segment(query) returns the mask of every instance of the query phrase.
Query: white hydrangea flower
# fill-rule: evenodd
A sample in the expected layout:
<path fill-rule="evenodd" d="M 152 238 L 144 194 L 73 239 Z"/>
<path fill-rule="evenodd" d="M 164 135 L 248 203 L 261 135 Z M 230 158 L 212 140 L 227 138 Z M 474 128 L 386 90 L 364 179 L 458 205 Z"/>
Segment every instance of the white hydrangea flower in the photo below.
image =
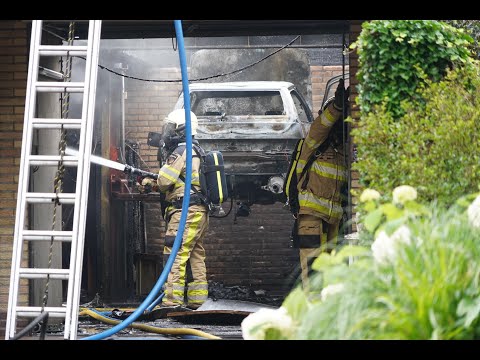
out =
<path fill-rule="evenodd" d="M 241 323 L 243 340 L 264 340 L 267 329 L 272 328 L 278 329 L 286 338 L 293 332 L 293 320 L 289 315 L 285 307 L 281 307 L 277 309 L 271 309 L 263 308 L 247 316 Z"/>
<path fill-rule="evenodd" d="M 365 189 L 360 196 L 360 202 L 364 202 L 371 201 L 379 199 L 381 195 L 380 194 L 379 192 L 373 189 Z"/>
<path fill-rule="evenodd" d="M 402 225 L 389 237 L 384 230 L 380 232 L 371 246 L 372 251 L 375 261 L 381 264 L 385 264 L 394 260 L 396 256 L 396 247 L 398 243 L 410 244 L 412 240 L 411 239 L 411 234 L 410 230 L 406 225 Z"/>
<path fill-rule="evenodd" d="M 403 185 L 395 188 L 392 193 L 393 197 L 393 202 L 399 204 L 403 204 L 408 201 L 415 200 L 417 197 L 417 193 L 416 189 L 408 185 Z"/>
<path fill-rule="evenodd" d="M 390 259 L 394 258 L 395 254 L 394 245 L 392 238 L 387 235 L 385 231 L 381 231 L 377 236 L 375 240 L 371 246 L 373 256 L 376 262 L 382 264 L 388 263 Z"/>
<path fill-rule="evenodd" d="M 391 239 L 392 239 L 394 243 L 400 242 L 404 243 L 408 245 L 411 244 L 411 234 L 410 230 L 407 226 L 403 225 L 402 225 L 391 235 Z"/>
<path fill-rule="evenodd" d="M 477 196 L 475 200 L 469 205 L 467 212 L 469 223 L 474 227 L 480 228 L 480 196 Z"/>
<path fill-rule="evenodd" d="M 328 285 L 327 287 L 323 288 L 320 295 L 322 301 L 325 301 L 326 298 L 330 296 L 338 293 L 343 291 L 344 287 L 344 285 L 343 283 L 340 283 L 336 284 Z"/>

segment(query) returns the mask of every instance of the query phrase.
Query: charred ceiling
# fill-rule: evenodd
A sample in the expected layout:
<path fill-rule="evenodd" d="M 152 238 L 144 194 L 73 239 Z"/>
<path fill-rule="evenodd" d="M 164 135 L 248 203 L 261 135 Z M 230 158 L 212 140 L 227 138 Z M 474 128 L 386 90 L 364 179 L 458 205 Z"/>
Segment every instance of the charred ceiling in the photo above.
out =
<path fill-rule="evenodd" d="M 182 20 L 183 30 L 185 37 L 219 37 L 228 36 L 269 35 L 314 34 L 337 33 L 348 32 L 349 20 Z M 169 38 L 175 36 L 174 20 L 104 20 L 102 23 L 102 39 Z M 80 21 L 77 26 L 76 35 L 80 38 L 85 38 L 87 26 Z"/>

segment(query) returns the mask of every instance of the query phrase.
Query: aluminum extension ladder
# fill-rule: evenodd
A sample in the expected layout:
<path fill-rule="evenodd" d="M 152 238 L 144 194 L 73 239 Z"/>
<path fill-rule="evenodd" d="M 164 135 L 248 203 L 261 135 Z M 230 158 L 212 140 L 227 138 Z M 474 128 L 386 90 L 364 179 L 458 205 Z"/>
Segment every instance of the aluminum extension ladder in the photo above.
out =
<path fill-rule="evenodd" d="M 65 339 L 75 340 L 77 335 L 83 252 L 86 221 L 92 140 L 101 25 L 101 20 L 88 20 L 88 37 L 86 46 L 62 45 L 42 45 L 42 20 L 32 20 L 32 27 L 23 134 L 20 166 L 11 272 L 6 329 L 6 340 L 14 338 L 17 331 L 17 317 L 35 318 L 48 311 L 48 317 L 65 318 L 64 335 Z M 20 281 L 24 279 L 48 279 L 68 280 L 68 285 L 66 306 L 57 307 L 23 306 L 18 304 Z M 61 159 L 66 166 L 77 166 L 76 187 L 74 193 L 49 193 L 29 192 L 30 166 L 57 166 Z M 37 241 L 71 242 L 70 263 L 68 269 L 48 268 L 26 268 L 21 266 L 22 254 L 24 250 L 24 244 Z M 72 231 L 42 230 L 27 229 L 26 210 L 28 204 L 51 204 L 55 201 L 64 204 L 74 204 Z M 59 155 L 31 155 L 34 129 L 61 129 L 63 124 L 64 129 L 80 129 L 80 135 L 78 156 Z M 84 82 L 56 82 L 38 81 L 40 56 L 68 56 L 82 56 L 86 58 Z M 81 119 L 49 119 L 36 117 L 37 97 L 39 93 L 83 93 Z"/>

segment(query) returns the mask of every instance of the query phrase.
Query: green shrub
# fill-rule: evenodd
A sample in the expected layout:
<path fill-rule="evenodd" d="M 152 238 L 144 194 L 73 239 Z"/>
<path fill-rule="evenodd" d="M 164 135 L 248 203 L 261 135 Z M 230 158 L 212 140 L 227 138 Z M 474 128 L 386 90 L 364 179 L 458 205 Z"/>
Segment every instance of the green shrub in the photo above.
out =
<path fill-rule="evenodd" d="M 357 48 L 359 59 L 359 70 L 357 74 L 359 82 L 358 89 L 359 95 L 357 99 L 361 112 L 367 114 L 374 110 L 374 106 L 385 104 L 386 110 L 392 114 L 394 119 L 404 114 L 400 103 L 404 100 L 421 102 L 421 98 L 416 92 L 417 88 L 427 80 L 437 81 L 441 79 L 448 67 L 460 63 L 470 62 L 472 53 L 469 47 L 473 42 L 472 38 L 463 31 L 443 22 L 427 20 L 376 20 L 363 23 L 361 32 L 358 39 L 352 46 Z"/>
<path fill-rule="evenodd" d="M 480 112 L 480 68 L 477 62 L 473 65 L 449 71 L 444 80 L 437 83 L 431 83 L 419 92 L 426 101 L 425 107 L 419 107 L 412 103 L 403 103 L 405 115 L 396 120 L 384 105 L 375 112 L 363 115 L 351 133 L 358 148 L 358 161 L 352 164 L 352 168 L 357 169 L 360 173 L 360 180 L 363 187 L 374 188 L 386 194 L 391 189 L 402 184 L 410 184 L 418 189 L 421 200 L 428 201 L 437 200 L 439 205 L 449 205 L 464 193 L 476 191 L 480 180 L 480 134 L 479 130 Z"/>
<path fill-rule="evenodd" d="M 334 279 L 343 283 L 343 291 L 321 303 L 312 304 L 302 318 L 297 334 L 298 338 L 311 339 L 441 339 L 447 340 L 457 339 L 479 339 L 480 335 L 480 230 L 469 226 L 467 217 L 454 212 L 441 212 L 432 203 L 430 216 L 410 217 L 405 223 L 409 232 L 410 243 L 396 243 L 396 256 L 389 262 L 380 263 L 374 259 L 367 258 L 343 269 L 341 278 Z M 322 267 L 327 274 L 334 271 L 336 267 Z"/>
<path fill-rule="evenodd" d="M 465 30 L 467 34 L 469 34 L 474 39 L 474 43 L 472 48 L 478 59 L 480 56 L 480 21 L 476 20 L 445 20 L 445 22 L 457 28 L 461 28 Z"/>
<path fill-rule="evenodd" d="M 364 201 L 362 223 L 381 208 L 382 217 L 362 230 L 375 239 L 371 247 L 347 246 L 330 254 L 323 253 L 313 262 L 313 269 L 318 271 L 311 284 L 313 292 L 308 294 L 297 288 L 288 295 L 277 314 L 273 310 L 269 318 L 251 314 L 243 329 L 246 334 L 258 334 L 256 338 L 273 339 L 404 339 L 412 340 L 433 339 L 453 340 L 468 339 L 480 339 L 480 198 L 478 193 L 464 197 L 454 206 L 445 211 L 434 203 L 424 206 L 417 202 L 415 189 L 403 185 L 393 191 L 392 202 L 384 202 L 383 198 L 373 197 Z M 258 331 L 259 323 L 271 331 Z M 354 262 L 349 264 L 345 260 L 354 256 Z M 286 319 L 281 321 L 276 320 L 280 315 Z"/>

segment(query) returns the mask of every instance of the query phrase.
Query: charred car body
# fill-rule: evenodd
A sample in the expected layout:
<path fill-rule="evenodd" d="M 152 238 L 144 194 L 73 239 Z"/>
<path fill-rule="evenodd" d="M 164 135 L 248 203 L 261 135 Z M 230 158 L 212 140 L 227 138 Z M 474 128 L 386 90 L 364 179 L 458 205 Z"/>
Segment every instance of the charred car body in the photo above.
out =
<path fill-rule="evenodd" d="M 272 204 L 278 201 L 284 202 L 283 185 L 291 154 L 298 139 L 306 136 L 313 117 L 308 104 L 292 83 L 281 81 L 246 81 L 244 82 L 210 83 L 194 83 L 189 86 L 191 110 L 195 113 L 198 119 L 198 126 L 196 138 L 205 150 L 218 150 L 223 154 L 230 197 L 246 206 L 254 204 Z M 184 108 L 183 92 L 175 105 L 175 109 Z"/>
<path fill-rule="evenodd" d="M 255 204 L 267 205 L 277 202 L 285 202 L 286 198 L 282 191 L 291 154 L 298 139 L 305 137 L 314 118 L 305 99 L 292 83 L 283 81 L 241 81 L 237 82 L 211 83 L 194 83 L 189 85 L 191 110 L 198 118 L 198 125 L 196 138 L 204 149 L 221 151 L 223 155 L 230 199 L 240 205 L 236 215 L 245 216 L 249 215 L 249 206 Z M 184 96 L 181 92 L 174 109 L 184 109 Z"/>

